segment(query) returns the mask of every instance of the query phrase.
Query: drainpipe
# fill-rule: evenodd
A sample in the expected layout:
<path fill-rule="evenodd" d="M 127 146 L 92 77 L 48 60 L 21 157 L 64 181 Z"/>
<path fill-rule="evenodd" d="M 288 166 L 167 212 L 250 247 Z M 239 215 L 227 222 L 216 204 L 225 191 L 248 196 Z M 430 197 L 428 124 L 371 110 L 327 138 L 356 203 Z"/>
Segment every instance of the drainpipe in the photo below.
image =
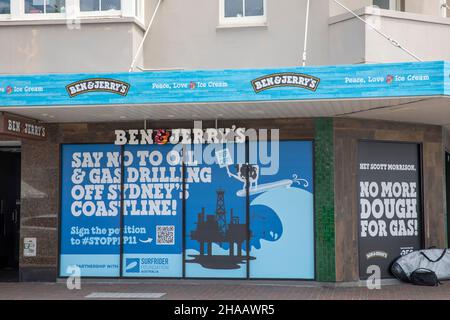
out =
<path fill-rule="evenodd" d="M 134 69 L 138 58 L 143 48 L 143 46 L 148 35 L 150 31 L 157 13 L 163 0 L 158 0 L 158 3 L 153 14 L 145 33 L 143 38 L 138 48 L 134 58 L 130 67 L 129 72 L 132 72 Z"/>
<path fill-rule="evenodd" d="M 306 18 L 305 27 L 305 31 L 303 57 L 303 61 L 302 65 L 305 66 L 306 66 L 307 58 L 307 54 L 308 36 L 309 23 L 310 9 L 310 0 L 307 0 Z"/>

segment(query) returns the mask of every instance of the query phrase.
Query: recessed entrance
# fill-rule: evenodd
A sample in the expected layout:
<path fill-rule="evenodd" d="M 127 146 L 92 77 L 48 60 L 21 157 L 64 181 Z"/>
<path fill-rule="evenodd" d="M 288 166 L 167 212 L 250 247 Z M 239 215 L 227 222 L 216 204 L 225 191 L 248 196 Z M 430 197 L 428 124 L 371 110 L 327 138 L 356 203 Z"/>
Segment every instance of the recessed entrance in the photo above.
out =
<path fill-rule="evenodd" d="M 20 146 L 0 146 L 0 282 L 9 281 L 18 281 L 19 260 L 20 220 L 20 201 L 21 159 Z"/>

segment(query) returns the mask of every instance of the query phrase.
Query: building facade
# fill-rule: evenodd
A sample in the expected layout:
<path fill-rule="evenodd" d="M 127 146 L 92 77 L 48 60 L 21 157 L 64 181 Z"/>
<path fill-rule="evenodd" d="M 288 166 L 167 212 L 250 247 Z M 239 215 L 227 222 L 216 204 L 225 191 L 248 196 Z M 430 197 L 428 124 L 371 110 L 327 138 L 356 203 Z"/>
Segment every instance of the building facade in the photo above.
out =
<path fill-rule="evenodd" d="M 307 23 L 307 1 L 233 0 L 160 1 L 0 0 L 0 37 L 5 49 L 0 51 L 0 85 L 2 172 L 2 223 L 4 227 L 0 274 L 17 276 L 21 281 L 54 280 L 71 275 L 78 266 L 85 277 L 296 279 L 323 281 L 357 281 L 368 277 L 370 265 L 380 265 L 383 277 L 388 277 L 389 263 L 399 256 L 421 248 L 447 246 L 447 197 L 449 193 L 450 64 L 450 44 L 444 41 L 450 34 L 449 10 L 446 1 L 311 1 Z M 242 144 L 244 159 L 226 164 L 194 165 L 185 159 L 171 164 L 164 134 L 175 135 L 181 129 L 195 129 L 195 121 L 202 121 L 203 129 L 238 128 L 279 131 L 280 142 L 267 148 L 279 151 L 279 170 L 268 177 L 250 170 L 263 170 L 268 164 L 258 157 L 251 162 L 253 139 Z M 153 148 L 165 160 L 156 164 L 135 159 Z M 149 129 L 146 143 L 132 143 L 130 134 Z M 145 168 L 174 174 L 173 178 L 145 176 Z M 127 144 L 117 143 L 120 132 L 126 132 Z M 74 177 L 81 173 L 90 177 L 84 183 Z M 158 185 L 168 193 L 157 197 L 155 189 Z"/>

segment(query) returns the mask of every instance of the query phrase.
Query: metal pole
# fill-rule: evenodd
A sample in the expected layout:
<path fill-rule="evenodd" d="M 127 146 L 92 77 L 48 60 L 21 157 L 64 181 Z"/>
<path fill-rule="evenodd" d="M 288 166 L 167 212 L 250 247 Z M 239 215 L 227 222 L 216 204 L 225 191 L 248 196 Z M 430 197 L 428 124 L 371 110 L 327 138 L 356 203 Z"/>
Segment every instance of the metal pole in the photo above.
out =
<path fill-rule="evenodd" d="M 303 61 L 302 65 L 305 66 L 306 66 L 307 58 L 307 51 L 309 27 L 310 5 L 310 0 L 307 0 L 306 18 L 305 29 L 304 44 L 303 57 Z"/>
<path fill-rule="evenodd" d="M 159 0 L 152 17 L 150 21 L 146 31 L 142 40 L 138 48 L 135 56 L 130 67 L 129 72 L 132 72 L 134 68 L 140 53 L 142 49 L 146 39 L 150 31 L 157 13 L 161 4 L 161 2 L 164 0 Z"/>
<path fill-rule="evenodd" d="M 337 0 L 332 0 L 336 3 L 368 26 L 380 35 L 385 38 L 394 46 L 402 50 L 415 59 L 415 60 L 419 61 L 423 61 L 423 60 L 409 50 L 404 47 L 397 41 L 381 31 L 377 28 L 362 18 L 352 10 L 347 7 L 339 1 Z"/>

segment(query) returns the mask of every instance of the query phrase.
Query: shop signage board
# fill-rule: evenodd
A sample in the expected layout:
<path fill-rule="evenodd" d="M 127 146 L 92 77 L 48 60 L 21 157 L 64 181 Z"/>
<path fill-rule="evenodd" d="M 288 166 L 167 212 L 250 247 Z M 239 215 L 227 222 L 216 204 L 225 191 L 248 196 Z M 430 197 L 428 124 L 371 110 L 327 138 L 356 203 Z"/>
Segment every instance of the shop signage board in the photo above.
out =
<path fill-rule="evenodd" d="M 0 76 L 0 107 L 59 106 L 138 104 L 244 102 L 300 100 L 382 98 L 389 97 L 438 96 L 450 95 L 449 63 L 442 61 L 430 62 L 304 67 L 292 67 L 280 69 L 199 70 L 100 74 L 67 74 Z"/>
<path fill-rule="evenodd" d="M 421 218 L 422 214 L 421 193 L 421 185 L 420 148 L 419 144 L 364 141 L 358 144 L 358 182 L 359 234 L 359 258 L 360 278 L 365 279 L 372 274 L 368 271 L 370 266 L 376 266 L 380 267 L 382 278 L 392 277 L 388 269 L 392 262 L 399 257 L 421 248 Z"/>
<path fill-rule="evenodd" d="M 6 113 L 0 113 L 0 134 L 22 138 L 28 139 L 43 140 L 47 139 L 47 131 L 46 126 L 42 124 L 35 120 L 14 115 Z"/>
<path fill-rule="evenodd" d="M 62 145 L 62 158 L 61 231 L 60 276 L 69 276 L 71 268 L 78 265 L 82 276 L 101 277 L 145 277 L 244 278 L 314 279 L 313 141 L 282 141 L 268 149 L 279 151 L 279 162 L 273 163 L 257 158 L 263 152 L 251 143 L 247 152 L 245 143 L 196 145 L 201 154 L 210 154 L 214 162 L 198 158 L 196 151 L 188 149 L 189 144 L 177 149 L 172 145 Z M 273 165 L 273 175 L 263 175 L 263 168 L 270 169 Z M 251 160 L 252 166 L 245 166 L 247 156 Z M 248 170 L 248 192 L 246 188 L 247 174 L 244 170 Z"/>

